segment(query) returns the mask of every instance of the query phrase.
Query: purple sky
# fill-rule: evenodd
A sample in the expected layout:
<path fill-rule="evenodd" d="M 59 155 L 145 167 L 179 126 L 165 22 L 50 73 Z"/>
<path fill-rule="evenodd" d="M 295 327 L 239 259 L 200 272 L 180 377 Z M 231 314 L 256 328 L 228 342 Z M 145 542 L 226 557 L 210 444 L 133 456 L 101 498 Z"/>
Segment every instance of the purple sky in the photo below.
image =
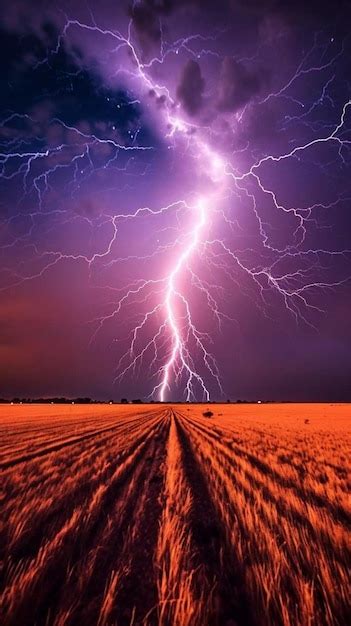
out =
<path fill-rule="evenodd" d="M 351 114 L 349 65 L 351 40 L 347 27 L 351 16 L 348 2 L 293 2 L 228 0 L 216 2 L 189 0 L 170 1 L 100 2 L 96 8 L 84 2 L 27 2 L 15 1 L 1 11 L 0 159 L 1 163 L 0 282 L 0 397 L 89 396 L 96 398 L 213 399 L 350 400 L 351 332 L 349 321 L 351 262 L 350 172 Z"/>

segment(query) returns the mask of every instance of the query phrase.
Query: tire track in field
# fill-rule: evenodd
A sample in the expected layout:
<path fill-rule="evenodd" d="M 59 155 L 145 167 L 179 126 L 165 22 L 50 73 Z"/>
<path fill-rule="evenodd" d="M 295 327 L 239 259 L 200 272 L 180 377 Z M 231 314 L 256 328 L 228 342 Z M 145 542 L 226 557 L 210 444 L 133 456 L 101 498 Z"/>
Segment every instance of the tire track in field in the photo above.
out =
<path fill-rule="evenodd" d="M 250 603 L 245 588 L 245 580 L 243 571 L 233 552 L 232 546 L 228 544 L 225 529 L 222 524 L 208 487 L 208 479 L 196 457 L 191 439 L 191 430 L 186 429 L 183 422 L 184 416 L 175 410 L 174 415 L 177 430 L 182 450 L 182 455 L 185 473 L 191 488 L 192 502 L 190 522 L 193 536 L 202 562 L 205 566 L 208 580 L 214 580 L 214 613 L 210 618 L 209 624 L 219 626 L 234 624 L 238 626 L 253 626 L 254 622 L 250 609 Z"/>

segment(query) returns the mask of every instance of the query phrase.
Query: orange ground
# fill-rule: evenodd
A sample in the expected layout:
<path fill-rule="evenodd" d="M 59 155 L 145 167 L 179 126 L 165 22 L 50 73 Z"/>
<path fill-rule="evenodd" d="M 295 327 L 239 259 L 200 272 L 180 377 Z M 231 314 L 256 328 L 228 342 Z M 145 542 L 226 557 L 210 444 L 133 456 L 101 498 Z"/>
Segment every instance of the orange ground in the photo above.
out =
<path fill-rule="evenodd" d="M 148 625 L 175 626 L 345 626 L 350 615 L 349 593 L 351 504 L 349 498 L 350 488 L 351 406 L 334 404 L 210 405 L 0 405 L 0 512 L 0 623 L 6 626 L 77 626 Z M 211 409 L 214 417 L 205 418 L 202 412 Z"/>

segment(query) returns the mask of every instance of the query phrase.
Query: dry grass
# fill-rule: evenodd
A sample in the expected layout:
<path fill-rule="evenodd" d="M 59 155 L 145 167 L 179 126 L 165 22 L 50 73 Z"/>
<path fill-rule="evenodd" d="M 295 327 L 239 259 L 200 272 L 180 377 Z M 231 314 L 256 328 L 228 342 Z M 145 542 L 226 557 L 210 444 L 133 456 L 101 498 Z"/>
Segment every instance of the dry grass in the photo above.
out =
<path fill-rule="evenodd" d="M 0 447 L 1 486 L 0 567 L 1 600 L 0 621 L 5 626 L 131 625 L 190 626 L 345 626 L 350 616 L 350 581 L 351 549 L 350 540 L 351 512 L 349 475 L 351 407 L 346 405 L 214 405 L 208 408 L 215 414 L 210 419 L 203 416 L 204 409 L 201 405 L 153 406 L 4 406 L 0 407 L 1 442 Z"/>

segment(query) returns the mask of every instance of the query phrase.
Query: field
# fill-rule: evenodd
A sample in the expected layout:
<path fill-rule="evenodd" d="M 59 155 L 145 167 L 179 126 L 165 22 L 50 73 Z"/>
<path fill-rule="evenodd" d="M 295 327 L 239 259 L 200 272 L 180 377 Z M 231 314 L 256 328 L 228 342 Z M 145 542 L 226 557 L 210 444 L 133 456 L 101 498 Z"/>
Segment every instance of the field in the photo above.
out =
<path fill-rule="evenodd" d="M 350 529 L 351 525 L 350 480 L 351 405 L 154 405 L 4 405 L 0 406 L 0 520 L 0 623 L 4 626 L 126 626 L 343 626 L 350 622 Z M 202 412 L 211 409 L 214 417 L 205 418 Z"/>

